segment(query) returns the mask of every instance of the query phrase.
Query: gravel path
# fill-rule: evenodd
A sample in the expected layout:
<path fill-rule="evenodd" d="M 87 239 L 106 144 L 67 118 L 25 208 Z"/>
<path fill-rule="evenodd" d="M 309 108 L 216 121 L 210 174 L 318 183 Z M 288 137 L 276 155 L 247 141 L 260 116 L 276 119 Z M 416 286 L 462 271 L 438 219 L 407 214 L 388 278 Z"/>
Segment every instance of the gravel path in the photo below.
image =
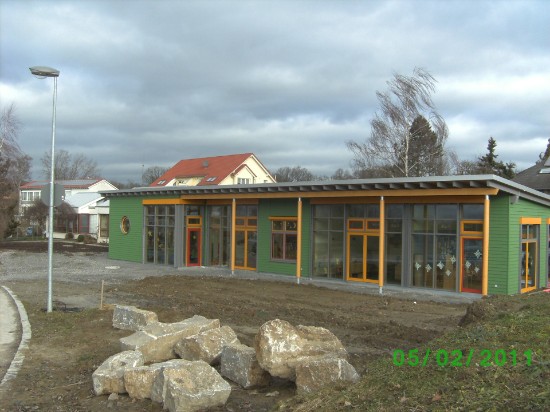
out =
<path fill-rule="evenodd" d="M 162 276 L 180 272 L 175 268 L 164 266 L 153 266 L 130 262 L 110 260 L 106 251 L 92 254 L 84 252 L 75 253 L 55 253 L 53 259 L 53 280 L 57 282 L 94 283 L 102 280 L 114 282 L 132 279 L 140 279 L 151 276 Z M 0 251 L 0 281 L 18 281 L 47 279 L 48 254 L 6 250 L 8 251 Z"/>

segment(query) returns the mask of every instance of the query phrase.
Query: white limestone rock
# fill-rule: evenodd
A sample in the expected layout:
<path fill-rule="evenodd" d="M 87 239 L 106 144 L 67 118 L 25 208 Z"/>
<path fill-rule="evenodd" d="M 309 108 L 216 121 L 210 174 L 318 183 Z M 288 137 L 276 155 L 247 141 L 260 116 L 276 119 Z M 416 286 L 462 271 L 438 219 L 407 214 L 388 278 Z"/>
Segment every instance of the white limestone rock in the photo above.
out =
<path fill-rule="evenodd" d="M 176 323 L 168 323 L 154 322 L 146 326 L 144 329 L 120 340 L 122 350 L 138 350 L 143 353 L 145 363 L 157 363 L 172 359 L 177 358 L 174 348 L 177 342 L 186 337 L 198 334 L 204 331 L 221 327 L 218 319 L 208 319 L 202 316 L 196 315 L 192 317 Z"/>
<path fill-rule="evenodd" d="M 125 351 L 110 357 L 93 372 L 92 376 L 94 391 L 97 395 L 116 393 L 126 393 L 124 382 L 124 374 L 127 369 L 142 366 L 144 363 L 143 355 L 138 351 Z"/>
<path fill-rule="evenodd" d="M 130 306 L 116 305 L 113 314 L 113 327 L 118 329 L 136 331 L 141 330 L 151 323 L 158 322 L 158 318 L 155 312 L 139 309 L 134 306 Z"/>
<path fill-rule="evenodd" d="M 296 381 L 297 393 L 300 394 L 315 392 L 325 386 L 339 382 L 355 383 L 361 378 L 354 368 L 347 360 L 329 356 L 327 357 L 321 357 L 317 358 L 313 357 L 305 360 L 296 366 Z"/>
<path fill-rule="evenodd" d="M 236 333 L 228 325 L 223 327 L 206 331 L 183 339 L 178 342 L 174 349 L 176 354 L 183 359 L 190 360 L 201 360 L 211 365 L 219 364 L 223 347 L 228 344 L 239 343 Z"/>
<path fill-rule="evenodd" d="M 288 322 L 283 320 L 276 319 L 263 324 L 255 338 L 254 344 L 257 358 L 260 366 L 274 376 L 294 381 L 296 377 L 296 366 L 308 358 L 329 355 L 340 358 L 347 359 L 347 352 L 337 337 L 328 330 L 324 328 L 309 326 L 299 326 L 295 327 Z"/>
<path fill-rule="evenodd" d="M 172 412 L 190 412 L 218 406 L 222 406 L 226 403 L 231 391 L 230 385 L 221 377 L 217 371 L 205 362 L 201 361 L 192 361 L 186 366 L 178 370 L 178 375 L 174 374 L 166 377 L 167 381 L 166 390 L 164 401 L 164 408 Z"/>
<path fill-rule="evenodd" d="M 268 372 L 262 369 L 257 361 L 254 349 L 239 343 L 235 343 L 224 346 L 221 356 L 221 375 L 231 380 L 246 389 L 257 387 L 265 387 L 270 383 L 271 377 Z"/>

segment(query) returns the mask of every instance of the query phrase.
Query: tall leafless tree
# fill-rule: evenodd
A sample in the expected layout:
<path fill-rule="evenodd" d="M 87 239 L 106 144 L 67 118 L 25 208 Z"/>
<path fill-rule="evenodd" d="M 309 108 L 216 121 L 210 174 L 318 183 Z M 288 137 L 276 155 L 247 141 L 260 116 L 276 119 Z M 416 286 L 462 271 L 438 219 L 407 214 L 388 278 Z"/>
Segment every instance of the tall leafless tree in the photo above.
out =
<path fill-rule="evenodd" d="M 168 169 L 168 168 L 157 166 L 152 166 L 145 169 L 145 170 L 142 175 L 142 184 L 145 185 L 149 185 L 152 183 L 164 174 Z"/>
<path fill-rule="evenodd" d="M 91 179 L 100 178 L 100 173 L 96 162 L 82 154 L 77 154 L 73 155 L 63 149 L 55 152 L 55 180 L 62 180 Z M 41 159 L 43 176 L 47 178 L 50 176 L 51 159 L 51 154 L 46 151 Z"/>
<path fill-rule="evenodd" d="M 384 92 L 376 91 L 380 107 L 371 122 L 371 136 L 364 142 L 348 141 L 347 146 L 354 156 L 353 163 L 356 173 L 370 169 L 379 171 L 384 175 L 390 177 L 407 176 L 417 176 L 425 172 L 426 168 L 418 167 L 420 162 L 440 156 L 448 135 L 448 128 L 443 118 L 437 111 L 431 97 L 435 90 L 436 79 L 427 71 L 421 68 L 415 68 L 411 77 L 395 74 L 391 80 L 387 82 L 388 90 Z M 413 123 L 419 116 L 423 117 L 435 140 L 435 145 L 426 146 L 421 142 L 426 141 L 418 134 L 428 132 L 422 128 L 413 128 Z"/>
<path fill-rule="evenodd" d="M 2 111 L 0 121 L 0 155 L 5 158 L 10 159 L 16 158 L 22 154 L 19 146 L 17 142 L 17 139 L 20 128 L 20 123 L 15 113 L 15 106 L 13 103 Z"/>
<path fill-rule="evenodd" d="M 18 199 L 19 187 L 22 181 L 30 178 L 30 162 L 31 158 L 23 153 L 20 148 L 17 141 L 18 135 L 20 128 L 20 123 L 15 112 L 15 104 L 9 106 L 2 110 L 0 117 L 0 237 L 13 234 L 11 232 L 16 229 L 17 225 L 16 219 Z M 6 233 L 6 228 L 10 228 L 10 233 Z"/>
<path fill-rule="evenodd" d="M 293 167 L 282 167 L 276 170 L 273 174 L 278 182 L 300 182 L 311 181 L 316 180 L 316 177 L 306 168 L 299 166 Z"/>

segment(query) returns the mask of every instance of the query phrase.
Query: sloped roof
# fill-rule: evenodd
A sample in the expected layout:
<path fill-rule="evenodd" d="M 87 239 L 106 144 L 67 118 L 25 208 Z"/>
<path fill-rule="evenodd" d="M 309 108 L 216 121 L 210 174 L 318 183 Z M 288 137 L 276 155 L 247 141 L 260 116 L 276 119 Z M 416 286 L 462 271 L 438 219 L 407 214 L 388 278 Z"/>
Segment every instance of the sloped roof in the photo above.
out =
<path fill-rule="evenodd" d="M 514 177 L 513 181 L 518 183 L 540 191 L 546 192 L 550 192 L 550 156 L 543 162 L 541 162 L 519 173 Z"/>
<path fill-rule="evenodd" d="M 65 189 L 86 189 L 95 184 L 104 180 L 105 179 L 80 179 L 78 180 L 57 180 L 54 182 L 63 185 Z M 49 184 L 49 180 L 39 181 L 38 180 L 26 183 L 20 186 L 20 190 L 38 190 Z"/>
<path fill-rule="evenodd" d="M 81 192 L 66 197 L 64 201 L 73 207 L 77 208 L 85 206 L 95 201 L 102 199 L 104 197 L 100 193 L 94 192 Z"/>
<path fill-rule="evenodd" d="M 164 186 L 175 178 L 183 178 L 198 177 L 202 178 L 198 185 L 202 186 L 217 185 L 225 178 L 233 172 L 247 159 L 254 155 L 251 153 L 238 154 L 188 159 L 181 160 L 177 163 L 164 174 L 152 183 L 149 187 L 155 187 Z"/>

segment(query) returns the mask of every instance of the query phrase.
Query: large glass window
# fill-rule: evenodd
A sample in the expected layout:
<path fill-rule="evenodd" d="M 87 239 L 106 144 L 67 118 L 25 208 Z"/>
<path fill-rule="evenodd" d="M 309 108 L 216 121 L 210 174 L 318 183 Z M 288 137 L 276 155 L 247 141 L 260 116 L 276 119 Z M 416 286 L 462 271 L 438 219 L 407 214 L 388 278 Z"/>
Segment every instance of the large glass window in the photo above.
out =
<path fill-rule="evenodd" d="M 146 262 L 160 264 L 174 264 L 174 238 L 175 216 L 175 205 L 150 205 L 145 207 L 146 243 Z"/>
<path fill-rule="evenodd" d="M 230 230 L 230 205 L 225 205 L 223 206 L 213 206 L 209 207 L 208 220 L 209 225 L 208 236 L 208 264 L 211 265 L 226 266 L 229 264 L 231 231 Z"/>
<path fill-rule="evenodd" d="M 345 209 L 344 205 L 313 205 L 313 276 L 318 277 L 341 279 L 343 278 L 344 253 L 344 215 Z"/>
<path fill-rule="evenodd" d="M 391 205 L 391 204 L 386 207 L 386 231 L 385 240 L 386 244 L 385 248 L 386 254 L 385 262 L 386 268 L 386 282 L 390 284 L 401 284 L 402 278 L 402 265 L 403 249 L 402 232 L 404 209 L 403 205 Z"/>
<path fill-rule="evenodd" d="M 272 233 L 271 254 L 271 258 L 274 260 L 296 261 L 297 255 L 297 219 L 291 219 L 287 218 L 283 219 L 278 219 L 276 218 L 272 220 Z"/>
<path fill-rule="evenodd" d="M 107 214 L 101 214 L 100 216 L 99 214 L 100 226 L 100 237 L 107 238 L 109 237 L 109 215 Z"/>
<path fill-rule="evenodd" d="M 412 266 L 411 270 L 413 274 L 412 282 L 413 286 L 451 290 L 456 290 L 457 260 L 457 233 L 458 205 L 452 204 L 439 205 L 431 204 L 413 205 L 412 240 Z"/>
<path fill-rule="evenodd" d="M 78 217 L 78 232 L 82 234 L 86 234 L 90 233 L 90 215 L 88 214 L 79 214 Z"/>

